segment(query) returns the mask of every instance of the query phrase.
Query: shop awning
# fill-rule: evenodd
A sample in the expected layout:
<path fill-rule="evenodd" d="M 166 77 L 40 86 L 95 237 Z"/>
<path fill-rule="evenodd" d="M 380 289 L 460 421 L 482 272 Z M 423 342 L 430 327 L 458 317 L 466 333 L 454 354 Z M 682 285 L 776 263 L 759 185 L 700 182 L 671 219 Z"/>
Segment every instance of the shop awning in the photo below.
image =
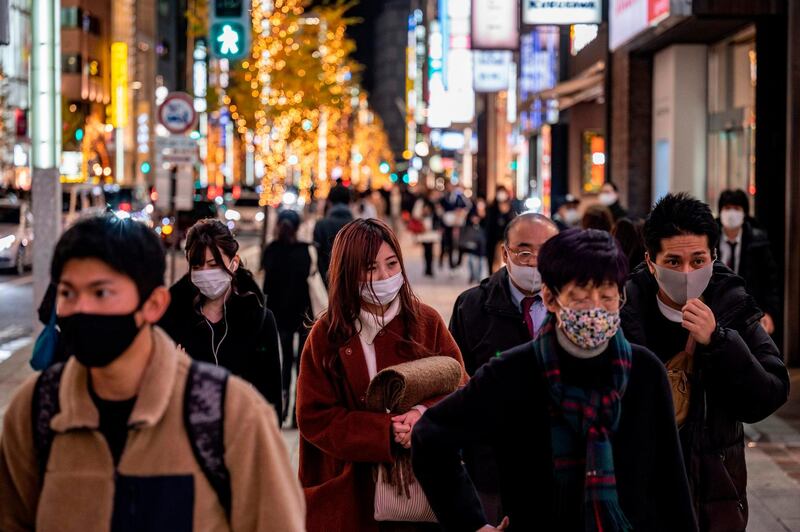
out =
<path fill-rule="evenodd" d="M 563 81 L 551 88 L 533 94 L 522 104 L 521 109 L 525 110 L 530 108 L 536 100 L 557 100 L 559 110 L 563 110 L 582 102 L 602 98 L 604 93 L 605 64 L 602 60 L 598 62 L 571 79 Z"/>

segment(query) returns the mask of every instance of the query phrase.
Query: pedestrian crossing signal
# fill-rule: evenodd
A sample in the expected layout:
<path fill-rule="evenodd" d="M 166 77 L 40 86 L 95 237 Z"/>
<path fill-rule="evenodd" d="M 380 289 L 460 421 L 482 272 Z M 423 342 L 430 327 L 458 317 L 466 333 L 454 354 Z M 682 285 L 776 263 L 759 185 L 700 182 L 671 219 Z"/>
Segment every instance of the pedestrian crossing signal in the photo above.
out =
<path fill-rule="evenodd" d="M 249 0 L 212 0 L 211 11 L 211 18 L 209 28 L 210 51 L 212 55 L 219 59 L 238 60 L 247 57 L 250 51 L 251 17 Z"/>
<path fill-rule="evenodd" d="M 214 24 L 211 29 L 212 41 L 212 48 L 215 56 L 219 58 L 237 59 L 243 56 L 244 40 L 244 29 L 240 23 L 232 22 Z"/>

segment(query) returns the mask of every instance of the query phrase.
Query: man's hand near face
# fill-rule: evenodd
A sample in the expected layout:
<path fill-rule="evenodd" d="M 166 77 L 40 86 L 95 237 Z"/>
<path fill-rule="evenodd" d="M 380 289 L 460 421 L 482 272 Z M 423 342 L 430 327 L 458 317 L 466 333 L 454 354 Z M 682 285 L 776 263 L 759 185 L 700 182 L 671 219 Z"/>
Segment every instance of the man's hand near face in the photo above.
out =
<path fill-rule="evenodd" d="M 690 299 L 682 309 L 683 315 L 682 326 L 687 329 L 697 342 L 702 345 L 709 345 L 713 334 L 716 328 L 716 320 L 713 313 L 709 307 L 699 299 Z"/>

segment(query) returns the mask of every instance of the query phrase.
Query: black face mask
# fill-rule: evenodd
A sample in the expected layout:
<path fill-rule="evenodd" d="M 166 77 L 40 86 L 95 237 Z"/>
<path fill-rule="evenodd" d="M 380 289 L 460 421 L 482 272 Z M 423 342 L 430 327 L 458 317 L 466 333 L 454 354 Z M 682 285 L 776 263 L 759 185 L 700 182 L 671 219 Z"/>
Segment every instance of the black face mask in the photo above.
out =
<path fill-rule="evenodd" d="M 79 362 L 88 367 L 105 367 L 121 356 L 130 347 L 141 329 L 136 325 L 135 312 L 129 314 L 121 315 L 77 314 L 57 318 L 57 323 L 67 354 L 74 355 Z"/>

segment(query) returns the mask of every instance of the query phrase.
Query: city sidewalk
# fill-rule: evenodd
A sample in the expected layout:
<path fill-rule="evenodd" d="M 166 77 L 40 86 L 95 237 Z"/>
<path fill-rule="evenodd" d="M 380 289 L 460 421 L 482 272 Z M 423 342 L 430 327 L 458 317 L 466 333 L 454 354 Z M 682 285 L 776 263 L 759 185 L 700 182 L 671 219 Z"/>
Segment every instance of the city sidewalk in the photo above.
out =
<path fill-rule="evenodd" d="M 748 532 L 771 532 L 800 531 L 800 370 L 792 373 L 793 380 L 793 396 L 791 401 L 775 415 L 762 422 L 746 427 L 748 442 L 746 453 L 748 468 L 748 498 L 750 506 L 750 520 Z M 436 270 L 436 278 L 426 278 L 423 274 L 424 269 L 421 248 L 413 244 L 408 236 L 403 235 L 402 239 L 404 258 L 410 281 L 415 292 L 422 301 L 435 308 L 448 323 L 453 304 L 458 295 L 468 287 L 466 264 L 453 274 Z M 29 344 L 0 364 L 0 420 L 4 413 L 13 391 L 32 371 L 28 365 L 31 349 Z M 294 465 L 298 464 L 298 431 L 286 429 L 283 434 Z M 248 250 L 251 260 L 255 259 L 256 251 Z"/>

